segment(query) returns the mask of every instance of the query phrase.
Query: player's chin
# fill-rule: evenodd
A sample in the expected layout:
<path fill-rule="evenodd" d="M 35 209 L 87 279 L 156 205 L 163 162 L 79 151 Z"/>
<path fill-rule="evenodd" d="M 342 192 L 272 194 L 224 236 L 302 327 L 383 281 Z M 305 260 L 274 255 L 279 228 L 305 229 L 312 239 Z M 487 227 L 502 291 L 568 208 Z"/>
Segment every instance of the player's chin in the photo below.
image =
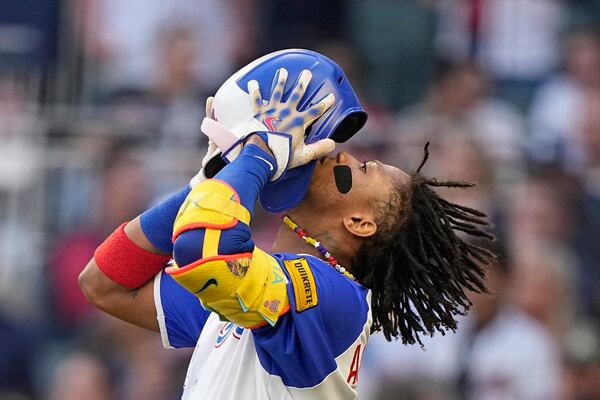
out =
<path fill-rule="evenodd" d="M 333 175 L 333 165 L 335 165 L 335 158 L 333 163 L 330 157 L 325 156 L 317 160 L 315 169 L 312 176 L 310 184 L 311 187 L 318 186 L 323 186 Z"/>

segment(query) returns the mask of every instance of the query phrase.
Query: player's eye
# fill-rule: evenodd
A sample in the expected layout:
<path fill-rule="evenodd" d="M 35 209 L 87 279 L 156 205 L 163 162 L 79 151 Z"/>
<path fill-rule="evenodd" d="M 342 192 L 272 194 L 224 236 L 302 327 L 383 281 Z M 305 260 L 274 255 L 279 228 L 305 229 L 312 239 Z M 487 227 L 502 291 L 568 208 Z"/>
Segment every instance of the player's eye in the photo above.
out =
<path fill-rule="evenodd" d="M 360 167 L 360 169 L 362 169 L 365 174 L 367 171 L 367 162 L 365 161 L 363 161 L 363 163 Z"/>

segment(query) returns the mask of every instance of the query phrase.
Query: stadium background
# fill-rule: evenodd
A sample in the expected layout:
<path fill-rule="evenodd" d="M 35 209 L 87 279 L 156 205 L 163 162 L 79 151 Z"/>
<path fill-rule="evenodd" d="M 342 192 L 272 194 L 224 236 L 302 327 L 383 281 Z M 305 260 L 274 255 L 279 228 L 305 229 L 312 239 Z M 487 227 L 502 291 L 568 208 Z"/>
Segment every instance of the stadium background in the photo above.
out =
<path fill-rule="evenodd" d="M 178 399 L 190 351 L 163 351 L 159 337 L 102 315 L 84 300 L 75 279 L 99 243 L 119 223 L 135 215 L 169 191 L 181 187 L 198 168 L 205 143 L 199 131 L 205 99 L 232 71 L 266 52 L 286 47 L 303 47 L 321 51 L 342 65 L 370 116 L 366 128 L 345 147 L 366 159 L 377 158 L 409 169 L 417 166 L 425 140 L 432 140 L 431 160 L 425 172 L 430 175 L 479 181 L 478 190 L 445 193 L 454 200 L 488 211 L 508 256 L 495 301 L 478 300 L 474 316 L 485 324 L 501 323 L 502 329 L 494 329 L 489 348 L 507 356 L 481 354 L 459 343 L 480 334 L 473 330 L 426 341 L 426 351 L 372 338 L 360 375 L 362 399 L 461 399 L 466 367 L 475 357 L 478 369 L 499 371 L 496 379 L 480 387 L 479 399 L 515 384 L 534 394 L 540 386 L 553 387 L 560 399 L 600 399 L 600 246 L 596 243 L 600 236 L 600 35 L 600 2 L 592 0 L 320 0 L 257 1 L 252 0 L 3 0 L 0 10 L 0 399 Z M 266 248 L 278 225 L 277 217 L 261 215 L 254 227 L 258 243 Z M 501 375 L 508 368 L 518 374 Z"/>

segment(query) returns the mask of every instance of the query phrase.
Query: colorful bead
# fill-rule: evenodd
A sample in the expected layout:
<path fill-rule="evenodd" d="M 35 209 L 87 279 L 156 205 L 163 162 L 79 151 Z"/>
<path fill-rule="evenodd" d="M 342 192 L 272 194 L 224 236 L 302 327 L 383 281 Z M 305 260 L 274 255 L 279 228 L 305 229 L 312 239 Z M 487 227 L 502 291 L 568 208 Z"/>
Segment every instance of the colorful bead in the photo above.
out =
<path fill-rule="evenodd" d="M 283 222 L 301 238 L 308 244 L 316 248 L 323 255 L 327 262 L 339 272 L 351 279 L 356 280 L 351 273 L 346 270 L 343 266 L 339 265 L 337 261 L 320 242 L 315 239 L 311 237 L 294 222 L 287 216 L 283 216 Z"/>

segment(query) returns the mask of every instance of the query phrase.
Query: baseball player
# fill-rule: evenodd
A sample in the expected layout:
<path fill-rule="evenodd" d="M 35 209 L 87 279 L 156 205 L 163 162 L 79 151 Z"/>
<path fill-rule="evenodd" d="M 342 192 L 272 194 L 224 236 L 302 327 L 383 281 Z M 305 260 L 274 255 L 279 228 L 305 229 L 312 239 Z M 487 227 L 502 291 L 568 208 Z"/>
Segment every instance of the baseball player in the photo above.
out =
<path fill-rule="evenodd" d="M 207 117 L 202 130 L 232 133 L 238 139 L 220 148 L 211 142 L 202 168 L 186 188 L 122 226 L 106 239 L 80 276 L 80 284 L 88 299 L 102 310 L 130 323 L 160 332 L 165 348 L 195 347 L 184 385 L 183 399 L 356 399 L 362 355 L 370 333 L 381 330 L 387 339 L 400 338 L 409 345 L 419 341 L 419 335 L 456 328 L 455 316 L 469 309 L 465 290 L 484 291 L 482 266 L 491 256 L 487 251 L 464 241 L 455 231 L 491 238 L 481 227 L 487 223 L 480 211 L 450 203 L 437 195 L 433 187 L 470 187 L 464 182 L 439 182 L 419 174 L 426 158 L 412 174 L 378 161 L 360 162 L 346 152 L 327 158 L 338 140 L 346 139 L 362 126 L 366 117 L 338 66 L 315 52 L 288 51 L 254 64 L 234 76 L 236 84 L 245 83 L 244 108 L 252 118 L 240 118 L 233 95 L 220 92 L 207 101 Z M 250 226 L 259 197 L 264 207 L 273 211 L 285 210 L 284 220 L 270 253 L 254 245 Z M 274 79 L 270 89 L 265 89 L 265 78 Z"/>

